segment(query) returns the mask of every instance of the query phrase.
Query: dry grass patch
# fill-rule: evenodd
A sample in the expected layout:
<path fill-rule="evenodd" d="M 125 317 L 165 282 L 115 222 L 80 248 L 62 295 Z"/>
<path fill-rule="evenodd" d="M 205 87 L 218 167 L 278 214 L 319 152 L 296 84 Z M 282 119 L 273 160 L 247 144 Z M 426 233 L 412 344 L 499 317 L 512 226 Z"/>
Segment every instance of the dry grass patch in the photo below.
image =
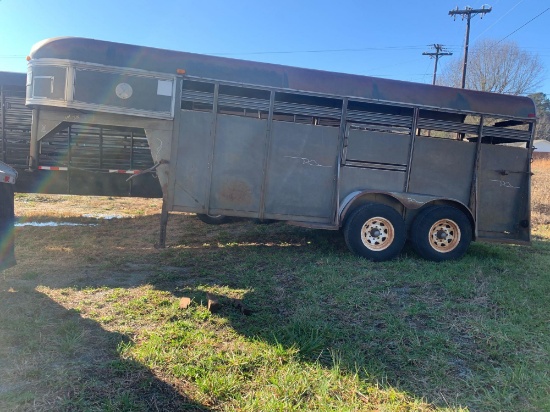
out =
<path fill-rule="evenodd" d="M 532 170 L 534 174 L 532 180 L 532 222 L 533 226 L 550 225 L 550 159 L 538 159 L 533 162 L 532 166 Z"/>
<path fill-rule="evenodd" d="M 52 195 L 30 194 L 16 194 L 15 202 L 16 208 L 16 215 L 27 220 L 37 217 L 60 218 L 78 218 L 87 215 L 101 217 L 110 216 L 125 217 L 148 216 L 158 214 L 162 203 L 162 199 L 128 198 L 122 198 L 90 196 Z"/>

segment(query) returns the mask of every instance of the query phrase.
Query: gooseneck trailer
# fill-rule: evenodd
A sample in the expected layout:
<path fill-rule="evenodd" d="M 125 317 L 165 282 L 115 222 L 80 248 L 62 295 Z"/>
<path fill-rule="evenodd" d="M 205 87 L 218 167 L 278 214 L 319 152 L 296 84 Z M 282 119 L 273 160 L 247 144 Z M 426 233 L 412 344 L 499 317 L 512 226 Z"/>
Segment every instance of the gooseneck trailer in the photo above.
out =
<path fill-rule="evenodd" d="M 34 173 L 28 173 L 28 161 L 32 119 L 32 109 L 25 106 L 27 75 L 23 73 L 0 72 L 0 144 L 1 150 L 0 161 L 8 164 L 18 171 L 18 178 L 14 187 L 16 192 L 117 196 L 161 197 L 162 193 L 155 175 L 140 173 L 153 166 L 152 156 L 142 130 L 130 128 L 117 128 L 89 125 L 67 125 L 50 134 L 39 142 L 37 155 L 34 161 Z"/>
<path fill-rule="evenodd" d="M 35 169 L 42 141 L 63 128 L 91 126 L 138 130 L 146 136 L 163 193 L 160 240 L 163 245 L 169 211 L 195 212 L 216 221 L 227 215 L 264 220 L 279 220 L 307 227 L 342 231 L 351 251 L 375 261 L 397 257 L 408 237 L 421 256 L 434 260 L 447 260 L 463 256 L 471 240 L 530 243 L 530 163 L 536 108 L 528 98 L 291 67 L 78 38 L 52 38 L 36 44 L 29 55 L 25 102 L 33 114 L 28 168 Z"/>

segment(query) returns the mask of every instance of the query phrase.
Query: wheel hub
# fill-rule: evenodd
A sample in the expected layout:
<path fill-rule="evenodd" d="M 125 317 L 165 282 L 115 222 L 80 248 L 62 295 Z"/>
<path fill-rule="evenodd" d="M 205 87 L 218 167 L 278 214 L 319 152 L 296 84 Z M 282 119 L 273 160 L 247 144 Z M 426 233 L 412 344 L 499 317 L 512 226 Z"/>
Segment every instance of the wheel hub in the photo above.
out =
<path fill-rule="evenodd" d="M 380 230 L 376 229 L 372 229 L 370 235 L 372 237 L 380 237 L 382 233 Z"/>
<path fill-rule="evenodd" d="M 442 239 L 443 240 L 447 238 L 448 234 L 447 232 L 443 230 L 439 230 L 436 235 L 438 239 Z"/>

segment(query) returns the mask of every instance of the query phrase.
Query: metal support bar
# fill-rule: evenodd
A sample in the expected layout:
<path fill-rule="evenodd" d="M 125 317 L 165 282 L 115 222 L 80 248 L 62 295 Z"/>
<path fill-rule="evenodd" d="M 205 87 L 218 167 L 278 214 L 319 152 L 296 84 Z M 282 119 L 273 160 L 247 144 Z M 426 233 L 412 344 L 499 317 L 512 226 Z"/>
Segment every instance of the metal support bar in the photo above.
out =
<path fill-rule="evenodd" d="M 39 147 L 38 138 L 39 113 L 39 111 L 35 107 L 32 111 L 32 120 L 31 131 L 30 146 L 28 164 L 28 171 L 34 171 L 38 166 Z"/>
<path fill-rule="evenodd" d="M 340 173 L 341 167 L 345 164 L 344 151 L 347 145 L 346 126 L 347 120 L 348 99 L 349 98 L 345 97 L 342 102 L 341 114 L 338 141 L 339 139 L 339 147 L 336 167 L 335 202 L 335 211 L 333 223 L 338 226 L 340 224 L 339 220 L 340 200 L 339 201 L 340 193 Z"/>
<path fill-rule="evenodd" d="M 209 163 L 208 165 L 210 169 L 209 176 L 207 183 L 206 197 L 205 202 L 206 213 L 210 212 L 209 211 L 210 205 L 211 189 L 213 176 L 213 168 L 215 149 L 216 144 L 217 126 L 218 103 L 219 93 L 219 83 L 217 81 L 214 88 L 214 97 L 212 113 L 211 133 L 212 139 L 212 144 L 211 151 L 209 157 Z"/>
<path fill-rule="evenodd" d="M 102 169 L 103 167 L 104 162 L 103 161 L 103 127 L 100 127 L 99 134 L 99 168 Z"/>
<path fill-rule="evenodd" d="M 67 151 L 68 153 L 68 161 L 67 166 L 69 167 L 71 166 L 72 156 L 72 125 L 69 125 L 68 128 L 68 132 L 67 136 L 68 142 L 68 147 Z"/>
<path fill-rule="evenodd" d="M 156 246 L 159 248 L 165 248 L 166 244 L 166 238 L 168 218 L 169 218 L 168 207 L 167 195 L 165 193 L 163 196 L 163 200 L 160 219 L 160 225 L 159 244 Z"/>
<path fill-rule="evenodd" d="M 410 178 L 412 166 L 413 156 L 416 137 L 416 130 L 418 121 L 419 113 L 419 108 L 414 108 L 413 112 L 413 116 L 411 124 L 411 138 L 409 152 L 409 157 L 407 165 L 406 176 L 406 180 L 404 189 L 404 193 L 409 191 Z"/>
<path fill-rule="evenodd" d="M 481 168 L 481 156 L 482 140 L 484 121 L 484 116 L 481 114 L 478 134 L 478 138 L 476 144 L 475 166 L 473 171 L 471 187 L 470 194 L 469 206 L 473 216 L 474 216 L 474 239 L 478 238 L 478 215 L 479 193 L 479 176 Z"/>
<path fill-rule="evenodd" d="M 132 130 L 130 133 L 130 169 L 132 170 L 134 167 L 134 133 Z"/>
<path fill-rule="evenodd" d="M 71 165 L 71 158 L 72 152 L 71 152 L 72 130 L 72 126 L 73 125 L 69 124 L 67 130 L 68 138 L 67 136 L 68 142 L 68 152 L 67 173 L 67 193 L 71 195 L 71 174 L 72 170 Z"/>
<path fill-rule="evenodd" d="M 264 219 L 265 211 L 265 194 L 267 186 L 267 177 L 271 150 L 271 146 L 272 128 L 274 108 L 275 98 L 275 91 L 271 91 L 270 96 L 269 109 L 267 123 L 266 135 L 264 153 L 265 153 L 263 169 L 263 175 L 262 188 L 260 194 L 259 217 L 260 221 Z"/>

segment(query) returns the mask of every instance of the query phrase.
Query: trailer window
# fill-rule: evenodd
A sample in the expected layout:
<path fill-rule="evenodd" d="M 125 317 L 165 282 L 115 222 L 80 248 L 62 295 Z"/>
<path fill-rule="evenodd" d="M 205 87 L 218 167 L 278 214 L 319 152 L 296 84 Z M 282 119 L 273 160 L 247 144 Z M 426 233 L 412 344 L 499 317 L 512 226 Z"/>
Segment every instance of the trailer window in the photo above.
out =
<path fill-rule="evenodd" d="M 342 108 L 342 100 L 338 99 L 288 93 L 275 93 L 274 114 L 273 120 L 278 121 L 310 124 L 320 126 L 339 127 L 340 123 Z"/>
<path fill-rule="evenodd" d="M 451 139 L 468 142 L 478 138 L 480 120 L 480 116 L 431 110 L 420 110 L 418 119 L 416 132 L 417 136 L 425 136 L 435 138 Z"/>
<path fill-rule="evenodd" d="M 267 118 L 269 112 L 270 92 L 266 90 L 226 85 L 220 85 L 218 96 L 218 113 L 239 116 L 261 118 Z"/>
<path fill-rule="evenodd" d="M 531 132 L 531 123 L 515 120 L 505 119 L 493 117 L 488 117 L 484 119 L 482 135 L 482 143 L 491 144 L 512 144 L 517 145 L 519 144 L 523 147 L 527 147 L 530 140 Z"/>
<path fill-rule="evenodd" d="M 353 101 L 349 101 L 346 119 L 352 129 L 399 134 L 410 134 L 414 112 L 412 108 L 390 105 L 385 105 Z"/>
<path fill-rule="evenodd" d="M 214 99 L 214 83 L 185 80 L 184 79 L 182 89 L 182 96 L 181 109 L 200 111 L 212 111 Z"/>

